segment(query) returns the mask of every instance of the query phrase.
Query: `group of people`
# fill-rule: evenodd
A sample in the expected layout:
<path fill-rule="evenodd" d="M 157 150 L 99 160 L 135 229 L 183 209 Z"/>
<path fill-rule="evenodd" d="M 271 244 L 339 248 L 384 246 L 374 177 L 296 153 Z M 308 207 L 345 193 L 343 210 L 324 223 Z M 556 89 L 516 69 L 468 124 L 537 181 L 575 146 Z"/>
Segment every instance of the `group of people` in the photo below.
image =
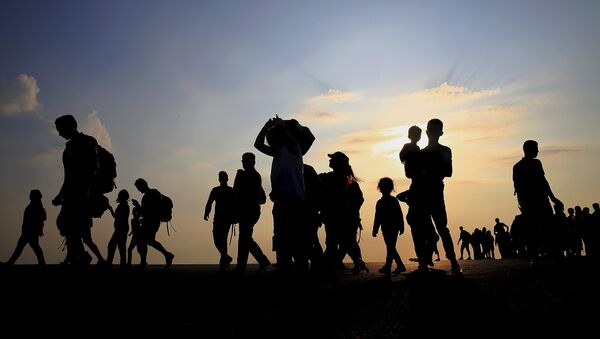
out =
<path fill-rule="evenodd" d="M 257 135 L 254 145 L 258 151 L 272 157 L 270 180 L 272 189 L 268 197 L 262 186 L 262 178 L 255 168 L 256 156 L 250 152 L 242 154 L 242 168 L 237 171 L 232 188 L 226 171 L 218 172 L 219 186 L 212 189 L 205 207 L 204 219 L 208 221 L 214 202 L 213 239 L 220 256 L 219 266 L 221 271 L 227 270 L 234 259 L 228 254 L 227 238 L 233 225 L 239 224 L 238 257 L 234 272 L 245 273 L 250 253 L 256 259 L 260 271 L 276 269 L 282 272 L 306 272 L 310 270 L 329 272 L 345 268 L 344 259 L 348 255 L 354 264 L 352 272 L 368 271 L 357 237 L 363 226 L 359 211 L 365 200 L 347 155 L 339 151 L 329 154 L 329 172 L 318 174 L 312 166 L 304 163 L 303 158 L 314 140 L 310 131 L 294 120 L 284 120 L 277 117 L 268 120 Z M 59 193 L 51 202 L 56 206 L 62 206 L 56 223 L 66 242 L 67 253 L 64 264 L 88 265 L 92 258 L 84 248 L 84 243 L 96 255 L 99 264 L 112 264 L 115 252 L 119 250 L 121 266 L 131 266 L 133 249 L 137 248 L 140 258 L 140 267 L 146 267 L 148 244 L 164 255 L 167 268 L 172 264 L 175 255 L 154 238 L 163 220 L 164 202 L 167 198 L 141 178 L 135 181 L 135 186 L 143 195 L 140 204 L 134 199 L 130 229 L 129 193 L 125 190 L 119 191 L 116 210 L 106 204 L 114 218 L 114 233 L 109 242 L 106 261 L 91 238 L 93 204 L 99 204 L 94 191 L 94 178 L 98 170 L 98 146 L 95 139 L 78 131 L 76 120 L 70 114 L 55 119 L 56 130 L 67 142 L 63 156 L 64 182 Z M 437 241 L 441 240 L 453 274 L 461 274 L 448 224 L 444 195 L 444 178 L 452 176 L 452 150 L 438 141 L 443 134 L 443 122 L 432 118 L 427 125 L 428 145 L 420 150 L 421 129 L 413 125 L 408 132 L 410 142 L 404 145 L 399 155 L 406 177 L 412 181 L 408 189 L 395 196 L 393 180 L 387 177 L 380 179 L 377 187 L 383 196 L 376 202 L 372 236 L 377 237 L 381 229 L 387 252 L 385 262 L 378 272 L 386 275 L 403 273 L 406 269 L 396 248 L 397 236 L 404 233 L 404 218 L 400 202 L 408 204 L 406 220 L 410 227 L 418 263 L 418 271 L 427 271 L 437 250 Z M 562 202 L 554 196 L 547 181 L 540 161 L 536 142 L 528 139 L 523 146 L 524 156 L 513 168 L 514 187 L 521 212 L 518 225 L 520 248 L 510 243 L 513 231 L 497 219 L 494 233 L 503 258 L 517 252 L 530 258 L 532 265 L 536 265 L 547 245 L 543 244 L 541 232 L 557 218 L 549 201 L 553 201 L 557 214 L 565 208 Z M 40 264 L 46 264 L 39 242 L 46 216 L 40 190 L 32 190 L 24 216 L 22 234 L 8 263 L 14 263 L 28 243 L 32 247 Z M 261 207 L 269 197 L 273 203 L 273 226 L 272 249 L 276 254 L 276 264 L 272 264 L 253 237 L 254 227 L 261 215 Z M 492 231 L 480 231 L 472 235 L 460 227 L 461 259 L 465 248 L 470 258 L 469 246 L 479 239 L 475 257 L 494 257 Z M 318 230 L 324 224 L 326 234 L 324 251 L 318 236 Z M 594 236 L 584 238 L 587 252 L 593 251 Z M 127 248 L 128 235 L 134 236 Z"/>
<path fill-rule="evenodd" d="M 52 204 L 61 208 L 56 221 L 60 234 L 65 237 L 66 257 L 62 263 L 75 266 L 88 266 L 93 259 L 85 249 L 84 244 L 94 253 L 100 265 L 111 265 L 116 248 L 119 248 L 121 266 L 131 265 L 132 250 L 137 247 L 141 260 L 139 266 L 144 268 L 147 264 L 146 260 L 147 246 L 149 245 L 161 252 L 165 257 L 167 268 L 173 263 L 174 254 L 166 250 L 155 238 L 161 221 L 160 214 L 163 196 L 156 189 L 150 188 L 145 180 L 140 178 L 135 181 L 135 186 L 143 195 L 141 204 L 133 200 L 134 207 L 130 233 L 129 222 L 130 209 L 128 204 L 129 194 L 126 190 L 121 190 L 117 197 L 118 206 L 114 211 L 108 202 L 95 188 L 95 179 L 99 170 L 99 147 L 95 138 L 78 131 L 76 119 L 71 115 L 65 115 L 55 119 L 55 126 L 60 136 L 67 140 L 62 158 L 64 169 L 64 180 L 58 195 L 52 200 Z M 39 239 L 43 234 L 43 229 L 46 218 L 46 213 L 41 201 L 42 195 L 39 190 L 32 190 L 30 194 L 31 203 L 27 207 L 24 214 L 21 236 L 14 251 L 7 264 L 14 264 L 28 243 L 33 249 L 41 266 L 45 264 L 44 256 L 39 244 Z M 114 232 L 109 242 L 107 259 L 105 259 L 92 239 L 91 232 L 94 217 L 98 209 L 102 211 L 109 209 L 115 219 Z M 129 257 L 125 252 L 128 233 L 133 235 L 128 249 Z"/>

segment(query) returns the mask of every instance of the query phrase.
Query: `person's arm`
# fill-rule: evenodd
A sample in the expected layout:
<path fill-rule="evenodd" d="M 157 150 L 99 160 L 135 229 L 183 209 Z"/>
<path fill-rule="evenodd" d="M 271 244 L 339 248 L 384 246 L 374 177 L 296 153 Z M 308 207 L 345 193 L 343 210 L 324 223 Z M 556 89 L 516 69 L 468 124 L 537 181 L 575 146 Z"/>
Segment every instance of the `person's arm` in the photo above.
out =
<path fill-rule="evenodd" d="M 541 176 L 543 181 L 543 185 L 545 186 L 547 196 L 551 199 L 554 204 L 562 204 L 562 202 L 554 195 L 546 178 L 545 175 L 541 162 L 539 162 L 539 168 L 540 166 Z"/>
<path fill-rule="evenodd" d="M 212 206 L 212 204 L 215 200 L 215 189 L 213 188 L 210 193 L 209 196 L 208 200 L 205 207 L 204 220 L 208 221 Z"/>
<path fill-rule="evenodd" d="M 373 226 L 372 235 L 373 237 L 377 237 L 378 232 L 381 225 L 380 216 L 381 213 L 380 208 L 380 203 L 378 202 L 377 201 L 375 214 L 374 218 L 374 222 Z"/>
<path fill-rule="evenodd" d="M 269 119 L 261 129 L 258 134 L 255 141 L 254 146 L 256 149 L 265 154 L 273 157 L 275 154 L 274 150 L 268 145 L 265 142 L 267 131 L 274 125 L 274 121 L 273 119 Z"/>
<path fill-rule="evenodd" d="M 108 207 L 108 211 L 109 210 L 113 218 L 117 218 L 116 217 L 115 213 L 111 205 L 109 203 Z"/>
<path fill-rule="evenodd" d="M 446 147 L 444 152 L 443 155 L 444 164 L 443 171 L 443 176 L 446 177 L 451 177 L 453 173 L 452 160 L 452 153 L 450 148 Z"/>

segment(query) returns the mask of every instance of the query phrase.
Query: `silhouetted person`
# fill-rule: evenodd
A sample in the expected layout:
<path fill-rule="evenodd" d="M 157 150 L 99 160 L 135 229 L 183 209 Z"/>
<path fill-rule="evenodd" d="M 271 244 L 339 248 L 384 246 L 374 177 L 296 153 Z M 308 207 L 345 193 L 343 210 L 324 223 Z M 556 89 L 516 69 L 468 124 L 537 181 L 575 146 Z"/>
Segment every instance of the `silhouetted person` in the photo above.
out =
<path fill-rule="evenodd" d="M 40 191 L 36 189 L 30 191 L 29 197 L 30 201 L 24 212 L 21 235 L 17 242 L 16 248 L 6 264 L 13 265 L 21 254 L 25 246 L 29 244 L 36 256 L 38 261 L 38 265 L 45 265 L 45 261 L 43 252 L 39 244 L 39 239 L 43 234 L 43 229 L 46 218 L 46 212 L 41 201 L 42 195 Z"/>
<path fill-rule="evenodd" d="M 582 210 L 581 216 L 578 221 L 580 224 L 582 237 L 585 248 L 586 257 L 591 257 L 595 256 L 597 250 L 596 250 L 593 238 L 593 229 L 594 227 L 592 214 L 591 216 L 589 207 L 584 207 Z"/>
<path fill-rule="evenodd" d="M 380 227 L 381 228 L 386 248 L 386 259 L 383 267 L 379 269 L 379 272 L 385 275 L 396 274 L 407 271 L 396 248 L 396 245 L 398 236 L 404 233 L 404 223 L 402 211 L 398 200 L 390 194 L 394 188 L 392 179 L 386 177 L 379 180 L 378 188 L 383 196 L 377 201 L 374 219 L 374 224 L 372 234 L 376 238 Z M 391 270 L 392 262 L 396 262 L 396 269 L 392 272 Z"/>
<path fill-rule="evenodd" d="M 311 265 L 311 271 L 314 272 L 322 271 L 324 263 L 324 254 L 318 235 L 318 231 L 322 224 L 322 216 L 321 214 L 323 202 L 323 185 L 315 169 L 311 166 L 307 164 L 304 164 L 305 198 L 305 202 L 304 222 L 309 233 L 310 245 L 310 252 L 309 256 Z"/>
<path fill-rule="evenodd" d="M 127 190 L 124 189 L 118 192 L 117 202 L 118 204 L 116 210 L 110 209 L 111 214 L 114 218 L 114 232 L 108 244 L 107 261 L 108 265 L 112 265 L 115 251 L 118 247 L 120 258 L 120 266 L 125 267 L 127 263 L 126 246 L 127 248 L 127 237 L 129 230 L 129 219 L 130 209 L 128 204 L 129 198 L 129 194 Z"/>
<path fill-rule="evenodd" d="M 568 242 L 567 217 L 564 212 L 564 206 L 561 204 L 554 204 L 554 214 L 552 218 L 552 221 L 548 228 L 548 237 L 547 241 L 548 245 L 548 250 L 550 257 L 556 261 L 564 258 L 564 253 L 567 249 Z"/>
<path fill-rule="evenodd" d="M 235 271 L 239 273 L 245 272 L 249 253 L 255 258 L 259 265 L 259 270 L 263 271 L 271 264 L 269 260 L 262 251 L 260 247 L 253 238 L 253 229 L 260 217 L 261 212 L 260 205 L 266 203 L 266 195 L 262 187 L 262 178 L 255 168 L 255 154 L 248 152 L 242 155 L 242 163 L 243 169 L 238 169 L 233 186 L 236 211 L 239 223 L 238 256 Z"/>
<path fill-rule="evenodd" d="M 333 171 L 319 174 L 323 185 L 324 191 L 323 219 L 326 231 L 326 244 L 325 257 L 330 270 L 343 266 L 344 256 L 349 255 L 354 264 L 353 272 L 369 271 L 362 257 L 361 249 L 357 241 L 357 232 L 362 228 L 360 216 L 360 208 L 364 201 L 363 194 L 352 169 L 349 163 L 349 158 L 342 152 L 338 151 L 328 155 L 330 159 L 329 166 Z"/>
<path fill-rule="evenodd" d="M 495 237 L 495 241 L 498 246 L 499 251 L 502 258 L 509 258 L 513 256 L 512 252 L 512 248 L 511 241 L 509 233 L 509 227 L 505 223 L 501 222 L 499 218 L 495 218 L 495 224 L 493 228 Z"/>
<path fill-rule="evenodd" d="M 421 169 L 419 162 L 419 156 L 420 148 L 417 143 L 421 138 L 421 134 L 422 130 L 417 126 L 411 126 L 408 131 L 408 137 L 410 140 L 410 142 L 405 144 L 404 145 L 399 154 L 400 161 L 404 165 L 405 173 L 406 177 L 411 179 L 417 175 Z"/>
<path fill-rule="evenodd" d="M 426 133 L 428 137 L 428 144 L 421 152 L 423 159 L 423 187 L 426 199 L 426 207 L 427 215 L 431 216 L 443 244 L 447 259 L 451 261 L 451 271 L 456 274 L 461 274 L 462 271 L 455 257 L 454 245 L 447 224 L 448 223 L 444 196 L 444 177 L 452 177 L 452 154 L 450 148 L 439 143 L 439 139 L 443 134 L 443 124 L 441 120 L 437 119 L 432 119 L 428 122 Z"/>
<path fill-rule="evenodd" d="M 128 254 L 127 259 L 127 267 L 131 266 L 132 260 L 133 250 L 137 247 L 141 237 L 140 233 L 141 225 L 141 207 L 134 207 L 132 210 L 131 228 L 131 232 L 129 234 L 131 237 L 130 243 L 127 250 Z"/>
<path fill-rule="evenodd" d="M 463 257 L 464 250 L 466 250 L 468 255 L 468 256 L 467 260 L 471 260 L 471 253 L 469 247 L 471 243 L 471 235 L 468 231 L 464 230 L 463 226 L 459 227 L 460 232 L 459 239 L 457 243 L 459 245 L 462 241 L 460 252 L 460 256 L 459 260 L 463 260 L 464 256 Z"/>
<path fill-rule="evenodd" d="M 232 187 L 228 186 L 228 176 L 226 172 L 220 170 L 218 177 L 220 185 L 212 189 L 210 193 L 205 207 L 204 220 L 208 220 L 213 202 L 215 202 L 215 212 L 213 218 L 213 238 L 215 246 L 220 254 L 219 266 L 220 271 L 226 271 L 233 259 L 228 254 L 227 243 L 227 239 L 231 226 L 234 222 L 234 191 Z"/>
<path fill-rule="evenodd" d="M 292 270 L 292 263 L 298 272 L 308 272 L 308 259 L 310 248 L 310 240 L 302 222 L 302 214 L 305 202 L 305 192 L 302 151 L 297 141 L 292 137 L 287 129 L 283 120 L 279 118 L 274 118 L 268 120 L 257 135 L 254 145 L 257 150 L 273 158 L 270 177 L 272 190 L 269 196 L 273 202 L 273 249 L 276 253 L 278 270 L 284 272 Z"/>
<path fill-rule="evenodd" d="M 90 192 L 95 174 L 99 168 L 97 150 L 97 141 L 92 137 L 77 131 L 77 123 L 74 117 L 70 115 L 63 115 L 55 120 L 55 125 L 59 135 L 67 140 L 66 146 L 62 157 L 64 169 L 64 181 L 59 193 L 52 201 L 54 206 L 62 205 L 57 222 L 60 232 L 66 238 L 67 256 L 66 262 L 78 265 L 87 265 L 92 259 L 84 249 L 82 238 L 88 234 L 92 225 L 92 218 L 90 204 Z"/>
<path fill-rule="evenodd" d="M 513 166 L 513 179 L 515 192 L 523 216 L 526 233 L 527 250 L 530 258 L 530 264 L 535 267 L 538 263 L 539 257 L 539 240 L 541 236 L 542 228 L 550 222 L 553 211 L 548 199 L 555 203 L 563 204 L 554 195 L 546 178 L 543 168 L 542 163 L 536 158 L 538 154 L 538 145 L 536 141 L 532 140 L 526 140 L 523 145 L 524 157 Z"/>
<path fill-rule="evenodd" d="M 482 249 L 483 236 L 483 232 L 479 228 L 475 228 L 471 235 L 471 246 L 473 250 L 473 259 L 478 260 L 484 259 Z"/>
<path fill-rule="evenodd" d="M 490 230 L 486 230 L 484 237 L 485 249 L 485 257 L 489 259 L 495 259 L 495 255 L 494 246 L 495 239 L 492 234 Z"/>
<path fill-rule="evenodd" d="M 593 203 L 592 207 L 594 212 L 591 215 L 591 226 L 590 233 L 591 239 L 594 249 L 594 255 L 600 255 L 600 205 L 597 203 Z"/>
<path fill-rule="evenodd" d="M 143 195 L 140 205 L 136 200 L 133 200 L 134 206 L 141 207 L 141 220 L 140 239 L 137 245 L 141 260 L 140 267 L 144 269 L 147 265 L 147 246 L 150 245 L 164 255 L 166 263 L 166 268 L 169 268 L 173 262 L 174 254 L 166 250 L 161 243 L 155 239 L 160 226 L 161 221 L 160 214 L 162 206 L 162 194 L 156 189 L 149 187 L 147 181 L 139 177 L 134 184 Z"/>

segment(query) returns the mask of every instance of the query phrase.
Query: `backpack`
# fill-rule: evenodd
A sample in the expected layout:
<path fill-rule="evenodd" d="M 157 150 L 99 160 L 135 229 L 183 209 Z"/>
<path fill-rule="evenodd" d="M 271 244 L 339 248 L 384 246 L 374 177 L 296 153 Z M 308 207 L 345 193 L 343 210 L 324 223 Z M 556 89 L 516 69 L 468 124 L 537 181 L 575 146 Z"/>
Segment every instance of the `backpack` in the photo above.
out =
<path fill-rule="evenodd" d="M 117 175 L 116 168 L 116 164 L 114 156 L 107 150 L 101 146 L 97 144 L 97 148 L 98 160 L 99 168 L 95 176 L 94 180 L 92 184 L 92 191 L 99 194 L 103 194 L 111 192 L 116 188 L 115 179 Z"/>
<path fill-rule="evenodd" d="M 162 200 L 161 198 L 160 215 L 160 221 L 163 222 L 168 222 L 172 220 L 172 214 L 173 204 L 172 200 L 168 196 L 161 194 Z"/>

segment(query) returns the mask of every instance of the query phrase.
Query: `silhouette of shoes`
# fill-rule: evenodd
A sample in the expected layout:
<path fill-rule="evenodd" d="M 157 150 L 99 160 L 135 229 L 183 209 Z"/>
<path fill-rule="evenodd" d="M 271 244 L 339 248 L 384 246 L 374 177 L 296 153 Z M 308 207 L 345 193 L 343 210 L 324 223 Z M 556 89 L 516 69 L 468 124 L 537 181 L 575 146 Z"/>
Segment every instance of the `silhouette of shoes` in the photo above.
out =
<path fill-rule="evenodd" d="M 265 264 L 267 265 L 261 265 L 259 268 L 259 272 L 262 273 L 267 273 L 271 272 L 276 271 L 276 269 L 273 265 L 269 264 Z"/>
<path fill-rule="evenodd" d="M 165 255 L 166 263 L 165 268 L 167 269 L 171 267 L 173 261 L 174 255 L 173 253 L 168 253 Z"/>
<path fill-rule="evenodd" d="M 406 271 L 406 268 L 403 264 L 402 266 L 398 266 L 392 273 L 392 274 L 396 275 L 400 275 L 399 274 Z"/>
<path fill-rule="evenodd" d="M 355 274 L 359 273 L 364 270 L 367 274 L 369 271 L 364 261 L 360 260 L 352 270 L 352 273 Z"/>
<path fill-rule="evenodd" d="M 387 276 L 391 275 L 391 269 L 386 267 L 381 267 L 383 268 L 378 269 L 378 272 L 382 274 Z"/>
<path fill-rule="evenodd" d="M 463 272 L 459 265 L 457 263 L 453 263 L 451 268 L 451 272 L 456 275 L 462 275 Z"/>

